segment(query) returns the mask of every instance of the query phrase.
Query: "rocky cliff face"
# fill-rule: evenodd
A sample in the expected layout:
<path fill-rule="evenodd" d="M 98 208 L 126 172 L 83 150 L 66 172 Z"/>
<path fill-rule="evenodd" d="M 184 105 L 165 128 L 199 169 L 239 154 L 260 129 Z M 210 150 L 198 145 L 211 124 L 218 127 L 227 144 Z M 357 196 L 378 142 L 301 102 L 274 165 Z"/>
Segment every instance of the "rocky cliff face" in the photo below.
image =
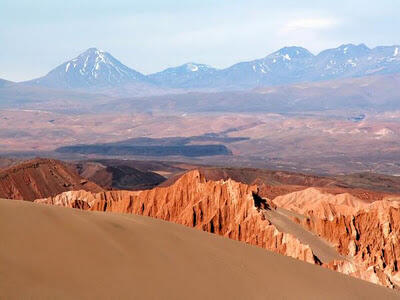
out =
<path fill-rule="evenodd" d="M 312 263 L 320 263 L 314 255 L 310 247 L 301 243 L 296 237 L 280 231 L 264 217 L 262 210 L 271 209 L 269 202 L 257 197 L 257 187 L 239 183 L 231 180 L 222 181 L 207 181 L 198 171 L 194 170 L 184 175 L 176 182 L 172 186 L 137 192 L 119 191 L 110 191 L 93 194 L 88 192 L 67 192 L 57 196 L 39 200 L 35 202 L 110 212 L 131 213 L 158 218 L 217 234 L 253 245 L 262 247 L 266 249 Z"/>
<path fill-rule="evenodd" d="M 84 191 L 68 191 L 56 196 L 38 200 L 35 202 L 99 211 L 137 214 L 162 219 L 241 241 L 308 262 L 316 264 L 362 279 L 388 287 L 394 288 L 399 285 L 398 261 L 400 254 L 398 239 L 400 232 L 400 206 L 396 199 L 376 201 L 371 204 L 350 194 L 330 194 L 314 188 L 294 192 L 271 200 L 260 198 L 257 186 L 239 183 L 230 179 L 217 181 L 209 180 L 199 171 L 194 170 L 185 174 L 170 186 L 141 191 L 110 191 L 95 193 Z M 314 237 L 330 244 L 337 255 L 338 259 L 325 260 L 316 256 L 318 243 L 313 242 Z M 313 233 L 313 238 L 305 237 L 305 229 Z M 289 222 L 299 223 L 303 232 Z"/>
<path fill-rule="evenodd" d="M 381 282 L 387 286 L 400 285 L 400 276 L 398 263 L 400 258 L 400 246 L 399 242 L 400 230 L 400 210 L 394 202 L 395 206 L 390 206 L 386 201 L 378 201 L 367 208 L 359 211 L 352 215 L 340 215 L 330 219 L 322 219 L 309 217 L 301 221 L 302 225 L 309 230 L 317 234 L 335 245 L 338 251 L 365 269 L 373 270 L 376 275 L 372 282 Z M 342 263 L 336 266 L 332 266 L 333 269 L 345 268 Z"/>
<path fill-rule="evenodd" d="M 33 201 L 34 199 L 52 196 L 56 195 L 65 191 L 74 190 L 86 190 L 95 192 L 99 192 L 103 189 L 91 182 L 82 178 L 60 161 L 48 159 L 36 159 L 24 162 L 2 170 L 0 173 L 0 198 L 15 199 Z"/>
<path fill-rule="evenodd" d="M 272 201 L 279 207 L 301 214 L 304 218 L 292 218 L 309 231 L 313 232 L 334 246 L 346 260 L 332 261 L 324 266 L 331 269 L 392 288 L 399 286 L 398 262 L 400 254 L 400 248 L 398 244 L 398 237 L 400 233 L 400 207 L 398 199 L 387 196 L 380 197 L 381 200 L 369 203 L 347 193 L 333 195 L 314 188 L 309 188 L 304 190 L 277 197 Z"/>

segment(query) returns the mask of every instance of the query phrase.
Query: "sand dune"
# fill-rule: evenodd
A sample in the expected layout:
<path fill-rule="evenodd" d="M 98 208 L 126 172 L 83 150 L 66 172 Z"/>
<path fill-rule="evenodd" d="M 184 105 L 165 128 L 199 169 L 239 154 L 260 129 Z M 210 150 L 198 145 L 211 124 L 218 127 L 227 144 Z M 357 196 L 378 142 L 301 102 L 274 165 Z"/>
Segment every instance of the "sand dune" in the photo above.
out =
<path fill-rule="evenodd" d="M 18 201 L 0 200 L 0 299 L 7 299 L 283 299 L 399 299 L 399 293 L 319 267 L 221 237 L 159 220 L 132 215 L 90 212 Z"/>

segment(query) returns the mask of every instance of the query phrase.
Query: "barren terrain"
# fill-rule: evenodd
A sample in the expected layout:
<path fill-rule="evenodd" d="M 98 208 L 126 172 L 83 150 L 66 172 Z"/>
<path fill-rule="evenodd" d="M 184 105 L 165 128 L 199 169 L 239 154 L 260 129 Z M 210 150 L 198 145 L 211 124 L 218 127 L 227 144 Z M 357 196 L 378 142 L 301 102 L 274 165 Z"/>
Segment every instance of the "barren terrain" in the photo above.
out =
<path fill-rule="evenodd" d="M 65 153 L 53 152 L 60 147 L 79 145 L 106 144 L 126 141 L 130 139 L 143 137 L 163 139 L 174 137 L 198 137 L 187 145 L 204 145 L 221 144 L 231 151 L 232 155 L 202 157 L 164 156 L 163 160 L 176 160 L 200 164 L 212 164 L 236 166 L 264 167 L 305 172 L 338 174 L 370 171 L 392 175 L 400 174 L 400 166 L 397 162 L 400 156 L 400 112 L 366 114 L 365 119 L 356 121 L 351 118 L 358 114 L 340 111 L 327 113 L 287 114 L 250 113 L 231 114 L 227 113 L 203 114 L 182 114 L 168 115 L 123 113 L 93 114 L 62 114 L 44 111 L 4 110 L 0 112 L 0 137 L 1 153 L 9 157 L 18 155 L 27 156 L 43 155 L 70 159 L 93 158 L 119 158 L 154 159 L 150 152 L 144 156 L 129 155 L 129 151 L 115 151 L 113 155 L 99 152 Z M 228 140 L 232 138 L 239 140 Z"/>
<path fill-rule="evenodd" d="M 397 290 L 400 285 L 400 274 L 397 267 L 399 256 L 397 237 L 400 233 L 400 199 L 399 178 L 370 173 L 341 176 L 320 176 L 262 169 L 209 167 L 173 162 L 114 160 L 96 160 L 64 163 L 60 161 L 45 159 L 37 159 L 18 163 L 1 171 L 0 192 L 3 198 L 24 200 L 85 210 L 142 215 L 161 219 L 223 236 L 327 268 Z M 169 178 L 162 177 L 155 172 L 160 172 Z M 158 182 L 162 182 L 159 186 L 152 188 Z M 120 190 L 121 186 L 131 190 Z"/>
<path fill-rule="evenodd" d="M 84 299 L 134 298 L 207 299 L 215 298 L 246 299 L 283 298 L 288 299 L 363 299 L 367 298 L 382 299 L 398 299 L 397 292 L 299 261 L 260 249 L 178 225 L 140 216 L 86 212 L 64 208 L 46 206 L 18 201 L 0 200 L 0 230 L 3 241 L 0 250 L 0 296 L 9 299 L 19 299 L 23 298 L 40 299 L 52 298 L 63 299 L 79 298 Z"/>

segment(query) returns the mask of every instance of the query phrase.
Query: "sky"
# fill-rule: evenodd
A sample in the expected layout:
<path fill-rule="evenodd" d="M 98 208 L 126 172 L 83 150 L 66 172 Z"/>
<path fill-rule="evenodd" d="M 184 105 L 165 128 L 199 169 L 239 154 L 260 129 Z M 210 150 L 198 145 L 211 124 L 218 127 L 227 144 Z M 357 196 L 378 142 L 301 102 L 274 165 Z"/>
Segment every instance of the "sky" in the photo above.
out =
<path fill-rule="evenodd" d="M 203 63 L 219 68 L 224 68 L 238 62 L 261 58 L 285 46 L 302 46 L 316 54 L 326 48 L 333 48 L 346 43 L 364 43 L 369 46 L 400 44 L 400 0 L 272 0 L 144 0 L 140 1 L 132 0 L 0 0 L 0 78 L 16 81 L 27 80 L 42 76 L 58 65 L 78 55 L 89 47 L 96 47 L 108 52 L 128 66 L 145 74 L 157 72 L 169 67 L 180 65 L 189 62 Z"/>

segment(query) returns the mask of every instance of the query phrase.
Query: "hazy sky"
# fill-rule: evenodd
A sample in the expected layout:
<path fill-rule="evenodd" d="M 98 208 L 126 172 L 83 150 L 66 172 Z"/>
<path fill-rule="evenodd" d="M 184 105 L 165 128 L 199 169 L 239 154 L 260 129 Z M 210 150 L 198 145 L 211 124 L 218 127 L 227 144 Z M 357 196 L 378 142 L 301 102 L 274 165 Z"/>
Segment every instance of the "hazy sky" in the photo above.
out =
<path fill-rule="evenodd" d="M 400 0 L 272 0 L 236 0 L 144 0 L 140 1 L 128 0 L 79 0 L 0 0 L 0 78 L 18 81 L 41 76 L 59 64 L 78 55 L 89 47 L 97 47 L 109 52 L 126 65 L 146 74 L 188 62 L 199 62 L 222 68 L 238 62 L 260 58 L 284 46 L 296 45 L 304 47 L 315 53 L 327 48 L 336 47 L 344 43 L 364 43 L 368 46 L 400 44 Z"/>

